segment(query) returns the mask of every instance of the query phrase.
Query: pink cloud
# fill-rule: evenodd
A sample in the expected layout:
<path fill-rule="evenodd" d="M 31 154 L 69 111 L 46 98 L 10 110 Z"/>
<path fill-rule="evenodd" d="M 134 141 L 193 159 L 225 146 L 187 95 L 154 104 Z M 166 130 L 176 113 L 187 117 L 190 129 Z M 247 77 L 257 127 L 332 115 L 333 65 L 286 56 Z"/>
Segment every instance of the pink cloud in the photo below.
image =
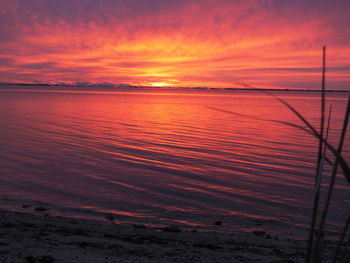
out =
<path fill-rule="evenodd" d="M 296 87 L 313 87 L 319 84 L 318 72 L 310 72 L 310 69 L 319 68 L 321 64 L 321 49 L 324 44 L 329 45 L 327 65 L 330 69 L 328 74 L 334 88 L 346 88 L 344 80 L 350 76 L 350 58 L 345 55 L 349 54 L 350 26 L 345 14 L 350 11 L 350 3 L 343 0 L 331 5 L 326 1 L 320 1 L 317 5 L 303 1 L 219 1 L 136 1 L 68 1 L 64 0 L 40 1 L 32 1 L 30 6 L 26 1 L 15 1 L 5 0 L 0 15 L 0 20 L 5 26 L 0 29 L 0 81 L 35 81 L 62 80 L 101 82 L 101 81 L 139 83 L 163 82 L 183 86 L 217 86 L 228 87 L 237 82 L 246 82 L 256 86 L 290 87 L 292 80 L 297 78 Z"/>

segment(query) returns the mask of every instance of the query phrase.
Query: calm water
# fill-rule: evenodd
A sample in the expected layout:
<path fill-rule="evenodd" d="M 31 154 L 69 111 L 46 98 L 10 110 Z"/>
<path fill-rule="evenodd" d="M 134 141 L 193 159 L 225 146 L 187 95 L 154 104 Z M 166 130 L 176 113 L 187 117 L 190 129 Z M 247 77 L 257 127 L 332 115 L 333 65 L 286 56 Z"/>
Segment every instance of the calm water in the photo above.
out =
<path fill-rule="evenodd" d="M 256 116 L 263 119 L 288 121 L 297 124 L 302 124 L 291 112 L 271 96 L 256 92 L 188 90 L 127 89 L 115 91 L 99 91 L 95 89 L 44 88 L 0 86 L 0 207 L 12 210 L 34 212 L 33 208 L 22 209 L 23 204 L 41 205 L 51 207 L 50 213 L 54 215 L 75 216 L 105 220 L 106 215 L 114 215 L 116 222 L 133 222 L 154 225 L 178 224 L 205 230 L 234 231 L 262 229 L 275 234 L 306 238 L 305 230 L 309 223 L 317 145 L 317 141 L 303 131 L 273 122 L 253 119 L 245 116 L 226 113 L 212 108 Z M 350 207 L 349 187 L 340 173 L 327 227 L 331 230 L 337 230 L 345 221 L 344 209 Z M 274 93 L 291 103 L 314 124 L 318 123 L 319 94 L 313 93 Z M 346 104 L 347 93 L 327 94 L 334 109 L 331 130 L 331 142 L 336 145 Z M 350 156 L 349 139 L 344 146 L 346 161 Z M 222 226 L 214 226 L 214 222 L 219 220 L 223 222 Z"/>

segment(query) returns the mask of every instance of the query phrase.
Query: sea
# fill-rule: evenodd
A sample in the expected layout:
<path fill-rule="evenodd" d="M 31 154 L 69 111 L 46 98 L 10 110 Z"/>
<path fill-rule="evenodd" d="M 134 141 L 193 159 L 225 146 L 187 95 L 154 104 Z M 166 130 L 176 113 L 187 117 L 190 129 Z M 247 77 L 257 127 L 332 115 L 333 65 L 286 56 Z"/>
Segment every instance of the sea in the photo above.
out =
<path fill-rule="evenodd" d="M 302 239 L 306 239 L 312 210 L 318 147 L 318 140 L 304 129 L 305 125 L 294 113 L 276 98 L 281 98 L 297 110 L 318 130 L 320 121 L 320 92 L 231 90 L 217 89 L 131 88 L 0 85 L 0 209 L 20 212 L 106 221 L 117 224 L 128 223 L 156 227 L 175 225 L 187 230 L 226 232 L 231 233 L 263 231 L 272 235 Z M 339 168 L 329 214 L 326 224 L 327 235 L 336 237 L 342 229 L 349 212 L 350 202 L 350 186 Z M 332 107 L 328 141 L 337 149 L 349 93 L 343 92 L 326 92 L 326 113 Z M 320 212 L 323 208 L 332 168 L 325 163 L 321 191 Z M 347 135 L 343 148 L 343 155 L 346 161 L 350 160 L 350 141 Z M 47 208 L 44 212 L 36 211 L 37 206 Z M 335 160 L 331 152 L 327 150 L 328 159 Z"/>

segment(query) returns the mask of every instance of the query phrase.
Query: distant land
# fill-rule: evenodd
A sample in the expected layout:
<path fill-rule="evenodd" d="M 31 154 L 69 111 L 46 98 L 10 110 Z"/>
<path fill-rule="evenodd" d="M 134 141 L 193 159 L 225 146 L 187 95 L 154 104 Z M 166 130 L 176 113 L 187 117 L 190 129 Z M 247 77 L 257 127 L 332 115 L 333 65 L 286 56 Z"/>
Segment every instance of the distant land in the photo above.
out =
<path fill-rule="evenodd" d="M 134 88 L 138 89 L 140 88 L 163 89 L 178 89 L 201 90 L 235 90 L 240 91 L 244 90 L 251 91 L 284 91 L 289 92 L 287 91 L 310 92 L 319 92 L 322 90 L 312 89 L 302 89 L 280 88 L 257 88 L 247 85 L 243 85 L 243 88 L 238 87 L 224 88 L 219 88 L 200 86 L 188 87 L 184 86 L 184 87 L 178 86 L 180 87 L 168 86 L 145 86 L 137 85 L 139 86 L 129 84 L 121 83 L 117 84 L 107 83 L 91 83 L 87 82 L 65 83 L 57 83 L 53 84 L 49 83 L 14 83 L 0 82 L 0 85 L 7 86 L 30 86 L 53 87 L 83 87 L 96 88 L 98 87 L 115 89 L 114 88 Z M 326 89 L 326 92 L 350 92 L 350 90 L 332 90 Z"/>

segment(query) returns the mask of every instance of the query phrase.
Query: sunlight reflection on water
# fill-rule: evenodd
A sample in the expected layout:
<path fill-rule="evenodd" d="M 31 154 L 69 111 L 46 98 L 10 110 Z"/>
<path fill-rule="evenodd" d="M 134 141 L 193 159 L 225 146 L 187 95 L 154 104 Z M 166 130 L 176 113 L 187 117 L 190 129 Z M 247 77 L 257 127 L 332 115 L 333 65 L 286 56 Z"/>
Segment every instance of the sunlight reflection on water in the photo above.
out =
<path fill-rule="evenodd" d="M 190 226 L 200 226 L 206 229 L 218 229 L 212 224 L 219 219 L 224 223 L 220 230 L 250 230 L 262 228 L 273 233 L 302 236 L 309 222 L 317 141 L 303 131 L 272 122 L 256 120 L 215 110 L 210 107 L 254 116 L 268 120 L 280 120 L 302 125 L 290 111 L 269 95 L 246 91 L 142 90 L 101 91 L 91 90 L 67 91 L 50 88 L 31 90 L 20 88 L 6 89 L 0 89 L 0 137 L 2 142 L 0 153 L 0 174 L 1 206 L 16 210 L 24 202 L 43 203 L 53 208 L 52 213 L 104 219 L 105 213 L 113 214 L 117 222 L 138 222 L 156 225 L 181 223 Z M 275 93 L 291 103 L 317 127 L 319 102 L 317 93 Z M 335 198 L 337 202 L 333 207 L 329 223 L 332 230 L 343 224 L 342 213 L 350 204 L 348 197 L 349 187 L 343 178 L 339 177 Z M 334 108 L 331 141 L 336 146 L 346 102 L 346 95 L 341 93 L 327 95 Z M 345 157 L 349 157 L 348 139 L 345 145 Z"/>

